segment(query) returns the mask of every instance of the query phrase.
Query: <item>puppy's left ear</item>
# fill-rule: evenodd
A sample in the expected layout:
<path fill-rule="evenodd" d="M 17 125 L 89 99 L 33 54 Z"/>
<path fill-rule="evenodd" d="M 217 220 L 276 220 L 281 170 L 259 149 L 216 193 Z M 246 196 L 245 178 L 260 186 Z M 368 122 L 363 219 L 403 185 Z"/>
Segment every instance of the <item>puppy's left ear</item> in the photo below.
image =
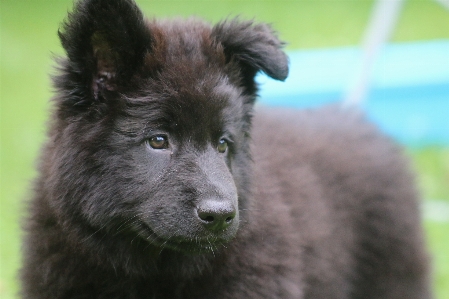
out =
<path fill-rule="evenodd" d="M 258 71 L 262 71 L 272 78 L 278 80 L 284 81 L 288 75 L 288 59 L 285 53 L 281 50 L 284 44 L 279 40 L 275 32 L 268 25 L 263 23 L 255 24 L 250 21 L 241 21 L 237 19 L 226 20 L 214 26 L 212 30 L 212 38 L 223 46 L 225 54 L 228 60 L 236 60 L 241 64 L 241 68 L 245 77 L 251 77 L 251 81 Z"/>

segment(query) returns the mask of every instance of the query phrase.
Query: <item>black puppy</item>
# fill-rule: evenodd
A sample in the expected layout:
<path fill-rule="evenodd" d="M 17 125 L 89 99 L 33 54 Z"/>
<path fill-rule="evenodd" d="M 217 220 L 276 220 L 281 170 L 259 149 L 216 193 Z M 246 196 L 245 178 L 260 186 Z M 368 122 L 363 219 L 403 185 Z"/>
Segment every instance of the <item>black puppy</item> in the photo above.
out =
<path fill-rule="evenodd" d="M 35 299 L 84 298 L 126 299 L 155 298 L 230 298 L 399 299 L 430 298 L 427 264 L 414 187 L 396 147 L 353 112 L 330 108 L 302 113 L 281 110 L 253 111 L 257 88 L 254 77 L 261 70 L 274 79 L 284 80 L 288 72 L 288 62 L 280 41 L 268 26 L 233 19 L 212 26 L 198 20 L 146 21 L 132 0 L 85 0 L 78 2 L 59 33 L 67 58 L 59 60 L 59 73 L 53 78 L 57 90 L 47 143 L 43 151 L 34 197 L 30 204 L 22 274 L 23 298 Z"/>

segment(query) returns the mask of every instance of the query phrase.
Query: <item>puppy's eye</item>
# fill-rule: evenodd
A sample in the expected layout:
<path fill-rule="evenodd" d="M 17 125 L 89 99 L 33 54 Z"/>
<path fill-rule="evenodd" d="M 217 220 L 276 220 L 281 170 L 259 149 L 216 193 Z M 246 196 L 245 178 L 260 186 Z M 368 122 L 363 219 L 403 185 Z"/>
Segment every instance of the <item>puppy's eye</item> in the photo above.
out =
<path fill-rule="evenodd" d="M 169 145 L 167 137 L 163 135 L 157 135 L 152 137 L 147 141 L 150 147 L 154 149 L 167 149 Z"/>
<path fill-rule="evenodd" d="M 228 147 L 228 142 L 224 139 L 220 139 L 218 144 L 217 149 L 220 153 L 225 153 L 227 151 Z"/>

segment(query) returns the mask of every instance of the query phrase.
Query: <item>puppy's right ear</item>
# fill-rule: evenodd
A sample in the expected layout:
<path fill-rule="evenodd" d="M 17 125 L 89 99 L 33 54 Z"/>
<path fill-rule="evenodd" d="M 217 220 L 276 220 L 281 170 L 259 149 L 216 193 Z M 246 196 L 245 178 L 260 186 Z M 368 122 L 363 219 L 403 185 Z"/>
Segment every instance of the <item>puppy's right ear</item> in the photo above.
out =
<path fill-rule="evenodd" d="M 286 55 L 282 50 L 283 44 L 269 25 L 262 23 L 254 23 L 250 21 L 241 21 L 237 18 L 229 20 L 226 20 L 214 26 L 212 30 L 212 36 L 215 41 L 222 45 L 226 56 L 229 61 L 237 61 L 240 65 L 242 73 L 246 80 L 252 81 L 255 75 L 258 71 L 262 71 L 274 79 L 284 81 L 288 75 L 288 59 Z"/>
<path fill-rule="evenodd" d="M 75 5 L 73 12 L 69 14 L 67 19 L 63 24 L 59 34 L 62 45 L 67 54 L 67 60 L 62 67 L 62 74 L 55 78 L 56 87 L 61 90 L 64 95 L 61 99 L 64 105 L 78 108 L 88 106 L 100 102 L 106 103 L 131 83 L 132 76 L 137 73 L 142 66 L 146 54 L 151 48 L 152 38 L 148 28 L 145 23 L 143 15 L 133 0 L 80 0 Z"/>

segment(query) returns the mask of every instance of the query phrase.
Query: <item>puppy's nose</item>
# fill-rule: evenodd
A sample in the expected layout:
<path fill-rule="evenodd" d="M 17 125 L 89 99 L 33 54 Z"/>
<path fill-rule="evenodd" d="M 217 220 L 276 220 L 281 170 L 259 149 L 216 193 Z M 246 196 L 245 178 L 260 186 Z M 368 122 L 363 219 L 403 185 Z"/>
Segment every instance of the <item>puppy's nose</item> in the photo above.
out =
<path fill-rule="evenodd" d="M 210 230 L 215 232 L 224 230 L 231 225 L 236 215 L 236 208 L 231 202 L 214 200 L 215 199 L 209 199 L 201 201 L 197 208 L 197 214 L 199 218 L 205 227 Z"/>

